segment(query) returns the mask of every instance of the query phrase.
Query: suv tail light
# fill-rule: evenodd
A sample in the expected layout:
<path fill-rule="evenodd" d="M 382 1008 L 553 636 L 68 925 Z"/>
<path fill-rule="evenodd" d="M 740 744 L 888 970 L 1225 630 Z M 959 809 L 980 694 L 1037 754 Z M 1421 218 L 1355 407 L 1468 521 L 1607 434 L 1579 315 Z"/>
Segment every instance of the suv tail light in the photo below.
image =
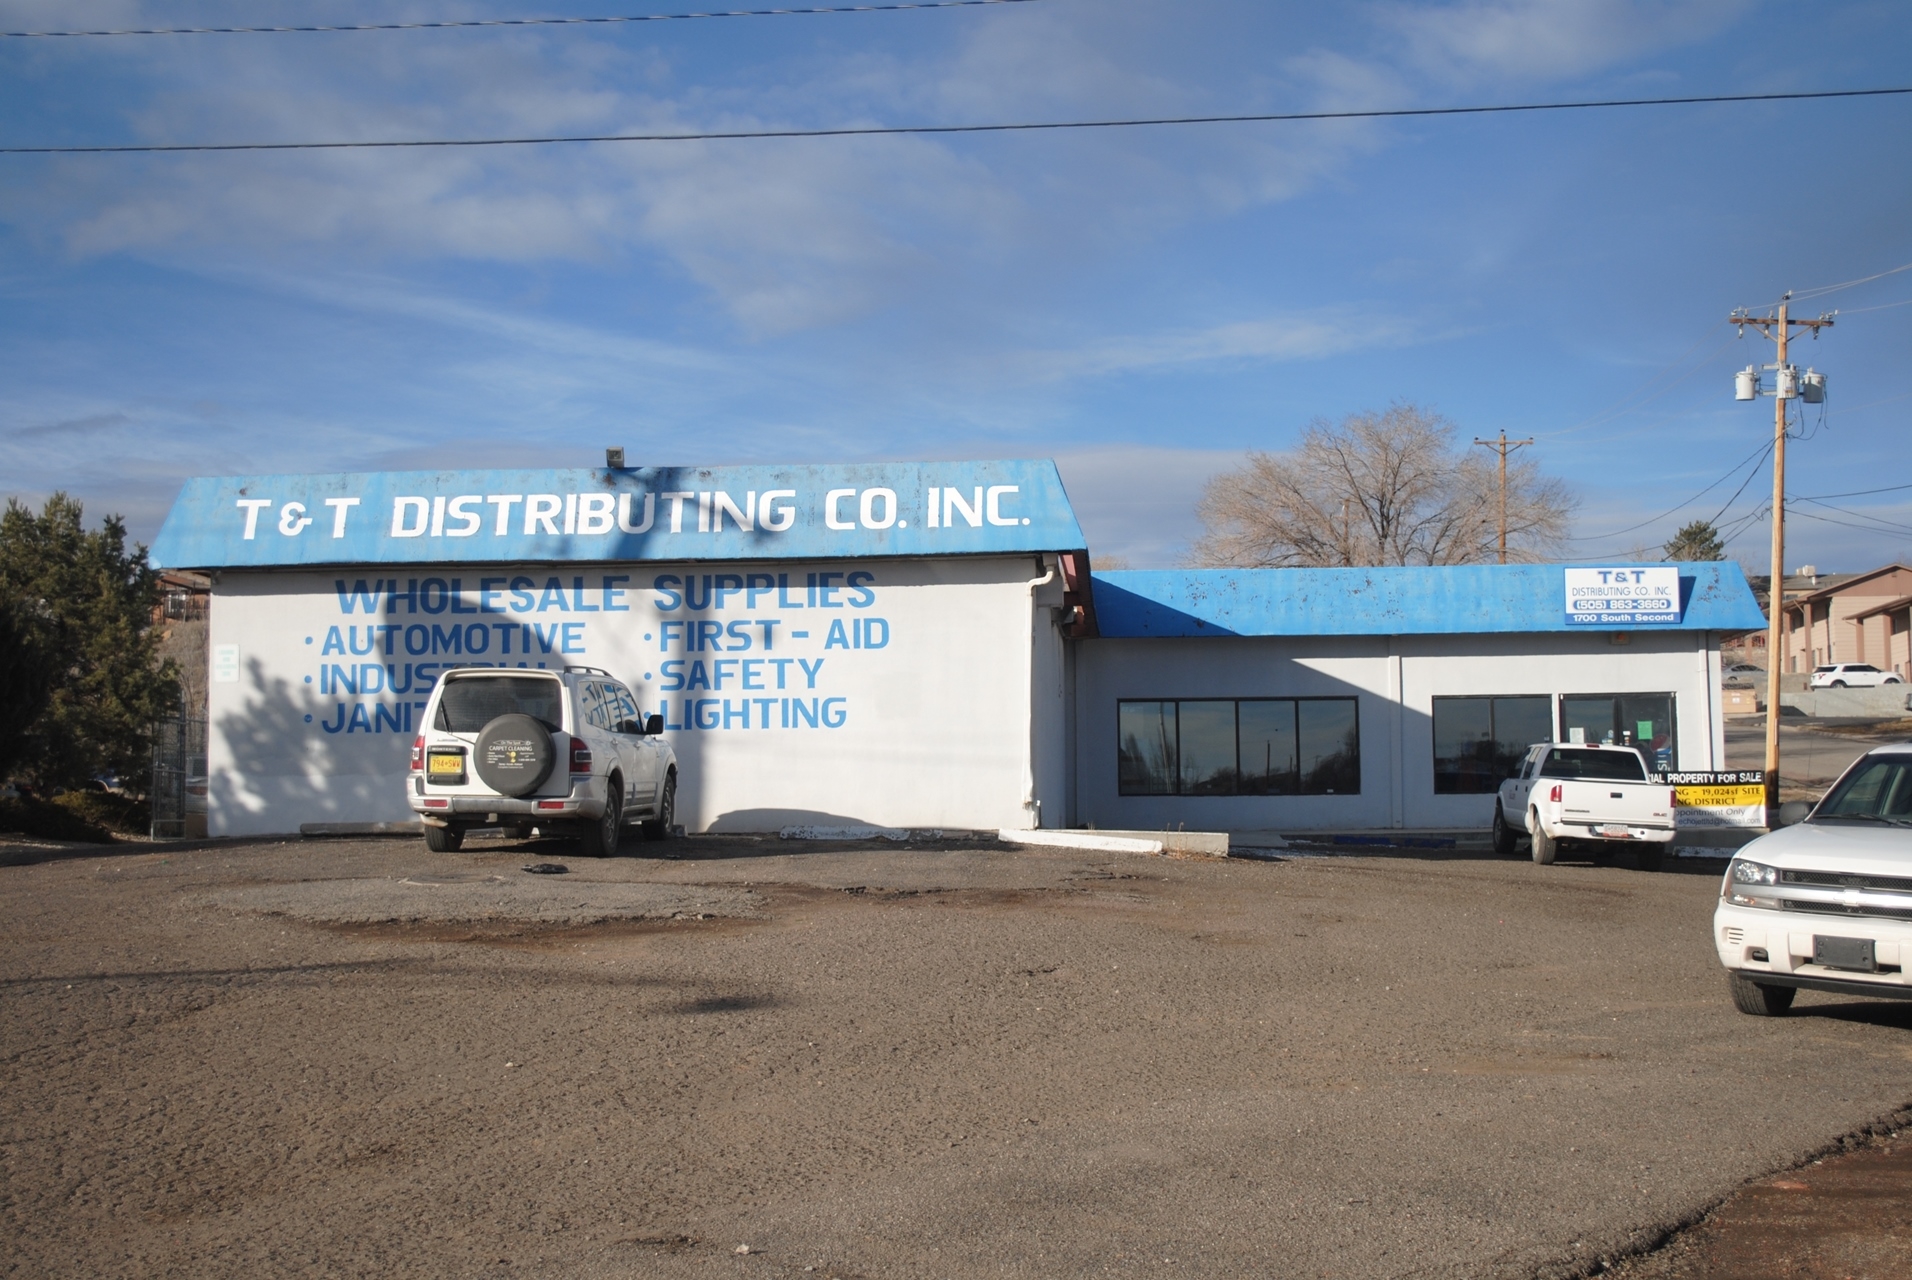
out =
<path fill-rule="evenodd" d="M 1549 798 L 1551 803 L 1561 803 L 1563 798 L 1563 786 L 1559 784 L 1555 784 L 1551 789 Z"/>
<path fill-rule="evenodd" d="M 421 734 L 415 738 L 411 751 L 410 768 L 411 772 L 421 772 L 425 769 L 424 760 L 425 737 Z"/>
<path fill-rule="evenodd" d="M 591 772 L 593 761 L 592 751 L 582 739 L 572 738 L 569 771 L 574 774 L 587 774 Z"/>

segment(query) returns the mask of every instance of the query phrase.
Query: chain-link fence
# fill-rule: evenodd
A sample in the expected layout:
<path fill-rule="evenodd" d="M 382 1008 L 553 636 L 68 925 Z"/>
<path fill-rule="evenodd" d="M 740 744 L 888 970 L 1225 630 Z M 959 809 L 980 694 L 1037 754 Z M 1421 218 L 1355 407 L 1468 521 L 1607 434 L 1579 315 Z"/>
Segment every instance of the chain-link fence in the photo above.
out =
<path fill-rule="evenodd" d="M 207 720 L 195 718 L 180 718 L 159 721 L 154 731 L 151 801 L 151 835 L 154 840 L 204 837 L 207 833 Z"/>

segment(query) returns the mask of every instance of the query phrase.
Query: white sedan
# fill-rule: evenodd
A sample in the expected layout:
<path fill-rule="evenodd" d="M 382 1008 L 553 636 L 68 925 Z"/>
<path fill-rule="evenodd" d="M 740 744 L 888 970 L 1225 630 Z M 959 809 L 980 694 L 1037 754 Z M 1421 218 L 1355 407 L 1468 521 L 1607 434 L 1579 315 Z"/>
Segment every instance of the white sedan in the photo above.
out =
<path fill-rule="evenodd" d="M 1721 673 L 1723 684 L 1733 685 L 1754 683 L 1764 679 L 1766 675 L 1765 669 L 1756 665 L 1742 662 L 1726 666 Z"/>
<path fill-rule="evenodd" d="M 1811 688 L 1873 687 L 1881 685 L 1904 683 L 1896 673 L 1883 671 L 1867 663 L 1843 663 L 1817 666 L 1811 674 L 1809 682 Z"/>

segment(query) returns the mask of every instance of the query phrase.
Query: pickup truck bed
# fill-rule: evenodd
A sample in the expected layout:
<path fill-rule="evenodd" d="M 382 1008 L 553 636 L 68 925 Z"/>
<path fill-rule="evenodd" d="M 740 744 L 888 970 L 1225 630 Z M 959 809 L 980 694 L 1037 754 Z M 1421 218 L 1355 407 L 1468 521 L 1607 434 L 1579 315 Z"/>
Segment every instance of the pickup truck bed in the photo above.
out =
<path fill-rule="evenodd" d="M 1650 781 L 1643 756 L 1636 748 L 1603 744 L 1549 743 L 1532 746 L 1518 774 L 1500 786 L 1495 817 L 1495 844 L 1498 852 L 1513 853 L 1518 832 L 1524 831 L 1531 840 L 1534 861 L 1543 865 L 1553 863 L 1562 842 L 1633 842 L 1641 845 L 1639 861 L 1643 868 L 1657 868 L 1661 848 L 1673 839 L 1675 798 L 1672 787 Z"/>

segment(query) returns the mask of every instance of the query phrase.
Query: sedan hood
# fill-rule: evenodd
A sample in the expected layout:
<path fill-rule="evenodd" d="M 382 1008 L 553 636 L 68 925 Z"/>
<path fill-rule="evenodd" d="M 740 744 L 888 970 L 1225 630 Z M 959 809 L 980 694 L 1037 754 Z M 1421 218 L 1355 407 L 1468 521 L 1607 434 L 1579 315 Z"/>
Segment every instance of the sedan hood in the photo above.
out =
<path fill-rule="evenodd" d="M 1912 876 L 1912 828 L 1867 824 L 1802 823 L 1761 836 L 1738 850 L 1735 856 L 1789 869 L 1834 872 L 1872 873 L 1896 876 Z"/>

